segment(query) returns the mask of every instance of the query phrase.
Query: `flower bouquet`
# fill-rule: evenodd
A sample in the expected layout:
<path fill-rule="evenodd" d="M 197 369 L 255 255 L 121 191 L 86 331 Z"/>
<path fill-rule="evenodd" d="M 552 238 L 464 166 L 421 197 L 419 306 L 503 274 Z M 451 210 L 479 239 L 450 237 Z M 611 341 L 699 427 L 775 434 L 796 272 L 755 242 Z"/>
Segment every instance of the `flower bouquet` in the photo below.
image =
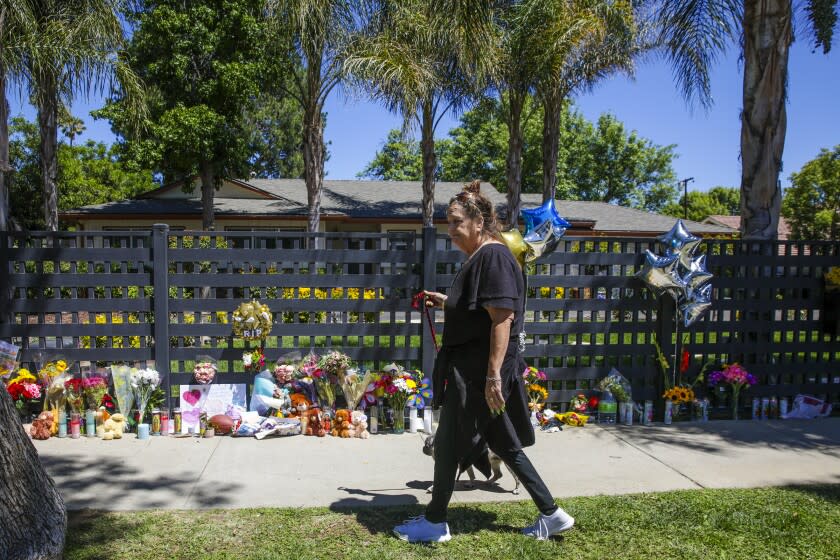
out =
<path fill-rule="evenodd" d="M 114 387 L 114 396 L 116 400 L 116 408 L 125 418 L 129 418 L 130 412 L 134 403 L 134 392 L 132 386 L 132 371 L 135 369 L 124 365 L 111 366 L 111 374 Z"/>
<path fill-rule="evenodd" d="M 276 363 L 273 369 L 273 374 L 277 383 L 282 386 L 292 383 L 296 378 L 298 374 L 298 367 L 301 360 L 299 352 L 292 352 L 292 353 L 282 356 Z"/>
<path fill-rule="evenodd" d="M 46 391 L 55 380 L 59 378 L 70 379 L 70 374 L 68 362 L 62 357 L 54 357 L 49 361 L 41 355 L 36 359 L 40 365 L 38 372 L 39 381 L 43 390 Z M 48 405 L 47 399 L 44 399 L 43 409 L 46 410 Z"/>
<path fill-rule="evenodd" d="M 548 397 L 548 391 L 543 385 L 547 379 L 546 374 L 534 367 L 530 366 L 525 368 L 522 374 L 529 400 L 529 409 L 533 412 L 538 412 L 543 409 L 544 404 Z"/>
<path fill-rule="evenodd" d="M 66 401 L 73 413 L 81 413 L 84 407 L 84 389 L 82 380 L 77 378 L 71 378 L 64 382 Z"/>
<path fill-rule="evenodd" d="M 4 341 L 0 340 L 0 378 L 7 378 L 14 372 L 17 367 L 17 360 L 19 352 L 19 347 Z"/>
<path fill-rule="evenodd" d="M 104 377 L 98 376 L 91 376 L 82 380 L 83 389 L 89 408 L 96 411 L 100 406 L 104 397 L 108 389 L 108 384 Z"/>
<path fill-rule="evenodd" d="M 324 370 L 317 368 L 311 371 L 312 379 L 322 408 L 326 411 L 334 411 L 336 394 L 335 391 L 335 378 Z"/>
<path fill-rule="evenodd" d="M 22 420 L 27 420 L 31 413 L 32 404 L 38 400 L 41 396 L 41 389 L 37 382 L 36 378 L 26 368 L 21 368 L 16 376 L 7 384 L 6 389 L 11 397 Z"/>
<path fill-rule="evenodd" d="M 359 404 L 370 383 L 372 376 L 370 372 L 361 372 L 354 368 L 345 368 L 338 376 L 338 381 L 347 402 L 347 408 L 351 410 L 355 410 Z"/>
<path fill-rule="evenodd" d="M 232 313 L 233 321 L 233 331 L 234 335 L 248 340 L 264 340 L 269 334 L 272 328 L 272 315 L 268 306 L 255 299 L 249 302 L 244 302 Z"/>
<path fill-rule="evenodd" d="M 160 375 L 155 369 L 133 369 L 131 372 L 131 387 L 137 403 L 137 408 L 139 412 L 138 424 L 143 424 L 146 408 L 150 398 L 160 383 Z"/>
<path fill-rule="evenodd" d="M 351 362 L 349 356 L 339 351 L 331 351 L 320 359 L 318 363 L 318 367 L 330 375 L 337 376 L 344 370 L 350 367 Z"/>
<path fill-rule="evenodd" d="M 194 379 L 197 384 L 208 384 L 213 381 L 217 372 L 217 365 L 215 360 L 208 356 L 198 356 L 193 371 L 193 375 Z"/>
<path fill-rule="evenodd" d="M 394 433 L 399 434 L 404 433 L 405 427 L 405 408 L 410 397 L 417 392 L 418 385 L 416 380 L 412 377 L 411 373 L 394 364 L 390 364 L 385 368 L 383 377 L 384 381 L 384 392 L 390 402 L 393 412 L 393 429 Z"/>
<path fill-rule="evenodd" d="M 265 357 L 261 348 L 260 348 L 246 350 L 243 354 L 243 364 L 245 372 L 256 373 L 262 371 L 265 366 Z"/>
<path fill-rule="evenodd" d="M 732 392 L 732 419 L 738 420 L 738 401 L 740 389 L 754 385 L 757 381 L 755 377 L 738 364 L 734 363 L 729 365 L 724 366 L 723 370 L 712 372 L 709 376 L 709 382 L 711 386 L 726 385 L 730 385 Z"/>

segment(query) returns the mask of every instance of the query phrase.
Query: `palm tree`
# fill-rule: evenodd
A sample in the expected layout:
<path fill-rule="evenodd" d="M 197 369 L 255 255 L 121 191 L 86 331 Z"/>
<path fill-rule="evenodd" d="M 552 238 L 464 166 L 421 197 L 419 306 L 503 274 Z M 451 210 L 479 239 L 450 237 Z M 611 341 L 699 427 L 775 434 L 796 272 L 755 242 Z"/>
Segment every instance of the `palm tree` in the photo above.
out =
<path fill-rule="evenodd" d="M 794 9 L 792 0 L 710 0 L 705 2 L 660 2 L 654 13 L 668 57 L 674 68 L 678 86 L 689 102 L 696 98 L 705 108 L 711 105 L 709 71 L 716 58 L 731 42 L 740 41 L 744 65 L 743 104 L 741 116 L 741 234 L 743 238 L 776 239 L 782 195 L 778 179 L 781 167 L 786 128 L 786 101 L 789 49 L 794 37 L 793 29 Z M 836 6 L 839 0 L 808 0 L 802 4 L 808 33 L 815 48 L 821 48 L 825 54 L 830 50 L 833 32 L 837 22 Z"/>
<path fill-rule="evenodd" d="M 308 231 L 317 232 L 319 227 L 325 156 L 323 108 L 328 96 L 344 79 L 343 58 L 347 46 L 359 27 L 357 16 L 362 8 L 360 0 L 269 0 L 269 15 L 278 39 L 274 46 L 278 56 L 287 61 L 287 74 L 293 77 L 290 89 L 283 86 L 284 92 L 299 103 L 304 113 L 302 137 L 302 145 L 304 161 L 304 178 L 306 183 L 308 206 Z"/>
<path fill-rule="evenodd" d="M 58 136 L 58 113 L 61 102 L 69 106 L 77 93 L 89 94 L 93 90 L 100 91 L 118 82 L 128 100 L 128 111 L 142 115 L 142 89 L 137 79 L 117 56 L 126 42 L 119 16 L 121 0 L 28 0 L 31 4 L 32 19 L 30 44 L 35 46 L 22 54 L 26 82 L 38 111 L 38 122 L 41 140 L 40 151 L 45 221 L 47 230 L 58 230 L 57 197 L 56 181 L 58 172 L 57 152 Z M 50 43 L 44 43 L 40 37 L 51 38 Z"/>
<path fill-rule="evenodd" d="M 634 57 L 645 48 L 644 34 L 639 32 L 633 7 L 630 2 L 604 2 L 596 0 L 537 0 L 530 2 L 519 18 L 519 24 L 531 33 L 533 38 L 527 43 L 528 58 L 536 62 L 536 91 L 543 108 L 543 201 L 555 198 L 558 149 L 563 106 L 574 93 L 589 88 L 605 76 L 618 71 L 632 71 Z"/>
<path fill-rule="evenodd" d="M 433 218 L 436 157 L 434 150 L 434 133 L 442 117 L 450 110 L 461 111 L 486 85 L 486 79 L 493 65 L 496 41 L 492 24 L 491 3 L 478 0 L 461 1 L 451 0 L 380 1 L 371 11 L 365 33 L 358 36 L 347 53 L 345 67 L 359 85 L 391 111 L 403 115 L 405 130 L 415 124 L 419 129 L 423 165 L 422 196 L 423 225 L 431 227 Z"/>

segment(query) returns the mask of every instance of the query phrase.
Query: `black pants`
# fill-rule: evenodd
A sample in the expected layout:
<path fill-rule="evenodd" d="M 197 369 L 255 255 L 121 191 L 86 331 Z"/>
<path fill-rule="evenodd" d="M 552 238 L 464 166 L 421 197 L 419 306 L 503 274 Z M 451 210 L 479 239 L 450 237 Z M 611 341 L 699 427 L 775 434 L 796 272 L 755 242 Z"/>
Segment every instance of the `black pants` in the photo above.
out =
<path fill-rule="evenodd" d="M 454 489 L 458 469 L 457 452 L 457 425 L 458 417 L 455 410 L 458 404 L 456 390 L 448 390 L 446 395 L 438 428 L 435 433 L 434 448 L 434 482 L 432 498 L 426 509 L 425 518 L 434 523 L 446 522 L 448 505 Z M 525 454 L 521 449 L 516 451 L 492 449 L 514 472 L 533 500 L 541 513 L 549 515 L 555 512 L 557 508 L 548 489 Z"/>

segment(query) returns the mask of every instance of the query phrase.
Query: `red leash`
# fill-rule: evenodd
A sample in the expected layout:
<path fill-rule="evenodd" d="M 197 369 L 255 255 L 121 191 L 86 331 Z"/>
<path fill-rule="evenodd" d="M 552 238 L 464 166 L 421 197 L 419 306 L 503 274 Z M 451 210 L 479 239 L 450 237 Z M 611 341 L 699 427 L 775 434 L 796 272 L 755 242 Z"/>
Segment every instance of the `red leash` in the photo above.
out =
<path fill-rule="evenodd" d="M 425 293 L 422 291 L 414 295 L 412 299 L 412 308 L 420 310 L 422 308 L 425 314 L 431 335 L 432 336 L 436 352 L 438 352 L 439 348 L 433 321 L 431 317 L 430 308 L 426 304 L 426 298 Z"/>

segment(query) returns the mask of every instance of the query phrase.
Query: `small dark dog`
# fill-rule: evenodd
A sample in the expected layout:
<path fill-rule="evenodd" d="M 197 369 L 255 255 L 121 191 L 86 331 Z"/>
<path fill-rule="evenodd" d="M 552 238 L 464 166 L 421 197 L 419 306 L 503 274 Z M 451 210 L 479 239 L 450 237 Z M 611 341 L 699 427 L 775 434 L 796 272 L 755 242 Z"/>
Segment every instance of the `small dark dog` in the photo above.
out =
<path fill-rule="evenodd" d="M 492 476 L 486 480 L 486 483 L 494 483 L 502 477 L 501 466 L 503 462 L 492 450 L 488 450 L 490 463 L 492 472 Z M 434 435 L 424 438 L 423 453 L 434 458 Z M 464 484 L 468 488 L 473 488 L 475 481 L 475 472 L 472 465 L 465 470 L 470 480 Z M 511 492 L 517 496 L 519 493 L 520 481 L 511 469 L 505 463 L 505 466 L 515 481 L 515 487 Z M 464 472 L 459 469 L 456 482 Z M 433 488 L 430 486 L 426 493 L 431 493 Z"/>

